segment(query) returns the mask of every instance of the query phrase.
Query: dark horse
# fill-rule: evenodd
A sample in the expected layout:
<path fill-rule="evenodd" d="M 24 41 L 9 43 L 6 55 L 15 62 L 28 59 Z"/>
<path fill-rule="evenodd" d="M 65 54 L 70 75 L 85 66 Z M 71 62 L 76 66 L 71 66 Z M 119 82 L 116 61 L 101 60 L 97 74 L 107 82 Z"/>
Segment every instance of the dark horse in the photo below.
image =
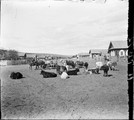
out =
<path fill-rule="evenodd" d="M 106 64 L 105 64 L 99 69 L 101 70 L 105 71 L 104 72 L 103 76 L 107 77 L 108 76 L 109 66 Z"/>
<path fill-rule="evenodd" d="M 70 60 L 66 60 L 66 64 L 70 66 L 72 66 L 72 68 L 75 68 L 76 65 L 75 65 L 74 61 Z"/>
<path fill-rule="evenodd" d="M 39 67 L 43 67 L 45 64 L 45 62 L 40 60 L 35 61 L 36 60 L 31 61 L 29 64 L 29 68 L 32 69 L 32 66 L 35 66 L 35 69 L 39 69 Z"/>

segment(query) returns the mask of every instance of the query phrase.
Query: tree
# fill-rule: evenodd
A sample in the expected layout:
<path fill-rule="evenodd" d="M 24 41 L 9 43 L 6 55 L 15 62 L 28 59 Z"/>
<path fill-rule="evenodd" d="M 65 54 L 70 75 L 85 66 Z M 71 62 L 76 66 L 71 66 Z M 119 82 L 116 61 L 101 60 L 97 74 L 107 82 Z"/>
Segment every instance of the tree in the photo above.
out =
<path fill-rule="evenodd" d="M 5 59 L 6 54 L 7 52 L 7 50 L 1 49 L 0 50 L 0 59 Z"/>
<path fill-rule="evenodd" d="M 6 59 L 11 60 L 17 60 L 19 58 L 18 53 L 16 50 L 10 50 L 8 51 L 7 51 L 6 55 Z"/>

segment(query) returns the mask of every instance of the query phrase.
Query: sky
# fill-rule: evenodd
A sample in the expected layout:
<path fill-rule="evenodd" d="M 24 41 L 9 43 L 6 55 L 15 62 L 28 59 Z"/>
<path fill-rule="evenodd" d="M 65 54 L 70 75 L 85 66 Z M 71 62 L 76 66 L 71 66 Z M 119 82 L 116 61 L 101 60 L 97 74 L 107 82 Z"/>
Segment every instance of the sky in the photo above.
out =
<path fill-rule="evenodd" d="M 58 1 L 48 0 L 44 1 L 32 0 L 27 1 L 25 0 L 3 0 L 1 3 L 1 32 L 0 47 L 6 49 L 12 49 L 17 50 L 21 52 L 46 53 L 60 54 L 65 55 L 73 55 L 78 53 L 87 52 L 91 49 L 108 49 L 110 41 L 127 40 L 128 18 L 128 1 L 112 0 L 107 0 L 106 4 L 103 1 L 105 0 L 97 0 L 93 3 L 91 0 L 87 0 L 84 2 L 77 1 L 73 2 L 69 1 Z"/>

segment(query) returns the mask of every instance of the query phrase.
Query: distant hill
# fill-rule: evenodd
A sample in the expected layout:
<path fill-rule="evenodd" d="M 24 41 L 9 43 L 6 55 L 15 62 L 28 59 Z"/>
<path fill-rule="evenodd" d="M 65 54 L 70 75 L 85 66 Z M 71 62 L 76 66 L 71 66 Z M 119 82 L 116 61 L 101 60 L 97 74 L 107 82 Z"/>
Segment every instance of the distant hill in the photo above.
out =
<path fill-rule="evenodd" d="M 26 53 L 27 54 L 31 54 L 39 56 L 47 56 L 60 57 L 71 57 L 75 55 L 63 55 L 57 54 L 43 53 Z M 107 49 L 91 49 L 91 51 L 96 52 L 101 52 L 103 54 L 107 54 Z M 85 53 L 85 54 L 89 54 L 89 51 Z M 25 54 L 23 52 L 19 52 L 21 53 Z M 82 53 L 77 53 L 80 54 Z M 83 54 L 84 54 L 84 53 L 83 52 Z"/>
<path fill-rule="evenodd" d="M 65 58 L 74 56 L 77 54 L 73 55 L 63 55 L 59 54 L 45 53 L 30 53 L 20 52 L 19 50 L 18 55 L 19 56 L 24 56 L 26 54 L 28 56 L 34 56 L 34 58 L 37 54 L 38 57 L 50 56 L 54 57 L 58 57 Z M 91 49 L 92 52 L 102 52 L 103 56 L 105 54 L 107 54 L 107 49 Z M 8 51 L 9 50 L 1 49 L 0 50 L 0 58 L 3 58 Z M 85 52 L 87 53 L 77 53 L 80 54 L 89 54 L 89 51 Z"/>
<path fill-rule="evenodd" d="M 18 52 L 19 57 L 20 56 L 24 56 L 26 54 L 28 56 L 36 56 L 37 54 L 38 57 L 51 56 L 56 57 L 60 57 L 65 58 L 63 57 L 67 58 L 65 57 L 71 57 L 71 55 L 62 55 L 58 54 L 44 53 L 30 53 Z"/>
<path fill-rule="evenodd" d="M 21 55 L 27 54 L 27 55 L 33 55 L 34 56 L 34 55 L 37 55 L 37 56 L 53 56 L 53 57 L 71 57 L 75 55 L 61 55 L 61 54 L 52 54 L 52 53 L 24 53 L 24 52 L 18 52 L 18 55 L 22 56 Z M 91 49 L 91 51 L 93 51 L 93 52 L 102 52 L 102 54 L 107 54 L 107 49 Z M 78 53 L 78 54 L 89 54 L 89 51 L 85 53 Z M 76 54 L 75 54 L 76 55 Z"/>

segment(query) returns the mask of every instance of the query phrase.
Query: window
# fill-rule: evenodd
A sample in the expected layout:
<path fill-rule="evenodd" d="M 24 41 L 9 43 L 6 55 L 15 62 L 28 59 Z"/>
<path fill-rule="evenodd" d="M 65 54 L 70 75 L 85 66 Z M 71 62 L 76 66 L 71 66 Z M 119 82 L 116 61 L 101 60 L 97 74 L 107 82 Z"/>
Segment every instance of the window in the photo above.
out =
<path fill-rule="evenodd" d="M 125 56 L 125 54 L 124 50 L 120 50 L 119 52 L 119 56 Z"/>
<path fill-rule="evenodd" d="M 121 51 L 121 56 L 123 56 L 123 51 Z"/>

